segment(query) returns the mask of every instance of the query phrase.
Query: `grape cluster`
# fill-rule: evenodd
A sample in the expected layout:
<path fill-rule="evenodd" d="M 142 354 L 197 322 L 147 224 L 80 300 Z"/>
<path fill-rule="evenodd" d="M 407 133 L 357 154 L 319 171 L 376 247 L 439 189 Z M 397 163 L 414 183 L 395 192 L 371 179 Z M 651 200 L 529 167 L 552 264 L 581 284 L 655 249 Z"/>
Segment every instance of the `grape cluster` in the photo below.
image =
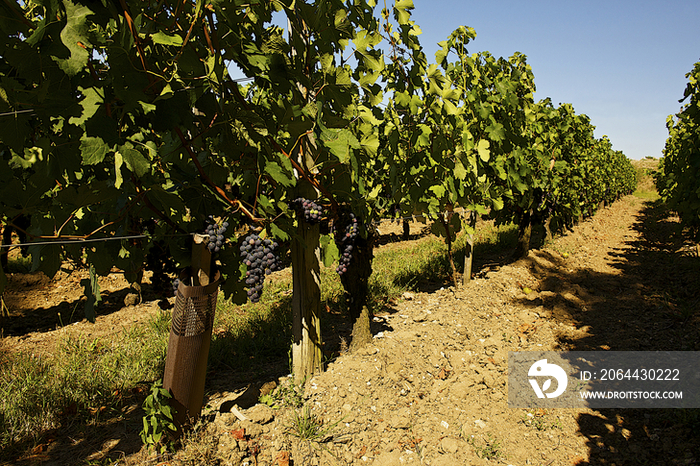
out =
<path fill-rule="evenodd" d="M 278 269 L 278 258 L 274 251 L 278 248 L 278 243 L 269 239 L 262 239 L 257 234 L 253 233 L 247 236 L 240 247 L 240 254 L 243 261 L 247 267 L 246 277 L 247 293 L 249 300 L 254 303 L 258 302 L 262 293 L 265 277 L 274 271 Z"/>
<path fill-rule="evenodd" d="M 177 295 L 177 291 L 179 287 L 180 283 L 180 282 L 179 278 L 177 278 L 173 280 L 172 285 L 174 295 Z"/>
<path fill-rule="evenodd" d="M 550 192 L 546 191 L 543 195 L 537 208 L 538 211 L 543 211 L 544 214 L 548 216 L 552 214 L 553 211 L 556 204 L 556 200 Z"/>
<path fill-rule="evenodd" d="M 229 223 L 225 221 L 220 224 L 216 221 L 212 215 L 210 215 L 207 220 L 208 224 L 205 233 L 205 235 L 209 236 L 207 246 L 211 253 L 218 252 L 223 249 L 225 240 L 224 234 L 227 230 Z"/>
<path fill-rule="evenodd" d="M 342 228 L 334 228 L 335 241 L 341 254 L 338 267 L 336 268 L 336 272 L 341 276 L 346 273 L 351 261 L 356 239 L 358 235 L 359 229 L 358 221 L 354 214 L 350 213 L 349 216 L 349 222 Z"/>
<path fill-rule="evenodd" d="M 302 198 L 298 198 L 292 201 L 291 205 L 295 206 L 303 212 L 304 219 L 306 223 L 313 224 L 320 222 L 323 216 L 323 209 L 321 206 L 310 200 Z"/>

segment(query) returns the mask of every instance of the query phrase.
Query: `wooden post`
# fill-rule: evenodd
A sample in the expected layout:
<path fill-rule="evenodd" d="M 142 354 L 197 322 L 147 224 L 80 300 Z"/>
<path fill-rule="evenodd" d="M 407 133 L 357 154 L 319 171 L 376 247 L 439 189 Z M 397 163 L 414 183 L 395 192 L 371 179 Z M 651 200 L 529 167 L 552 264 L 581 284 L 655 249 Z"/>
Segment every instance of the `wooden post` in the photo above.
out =
<path fill-rule="evenodd" d="M 473 232 L 467 235 L 467 250 L 465 251 L 464 270 L 462 281 L 463 285 L 466 285 L 471 280 L 474 251 L 474 238 L 477 216 L 476 211 L 469 211 L 468 219 L 468 223 Z"/>
<path fill-rule="evenodd" d="M 205 286 L 209 284 L 211 280 L 211 266 L 212 256 L 207 247 L 206 240 L 207 236 L 195 233 L 193 241 L 191 264 L 192 277 L 193 281 L 192 286 Z"/>
<path fill-rule="evenodd" d="M 189 278 L 185 272 L 181 273 L 182 282 L 178 291 L 170 333 L 163 382 L 163 387 L 172 393 L 171 405 L 176 409 L 175 421 L 180 436 L 191 419 L 195 419 L 200 415 L 203 401 L 205 380 L 218 287 L 217 277 L 212 277 L 212 256 L 206 245 L 206 235 L 195 235 L 192 247 L 192 257 Z"/>
<path fill-rule="evenodd" d="M 321 298 L 320 289 L 320 225 L 310 225 L 299 218 L 296 237 L 292 241 L 291 253 L 292 259 L 293 286 L 292 303 L 293 320 L 292 327 L 293 334 L 292 355 L 293 375 L 296 383 L 302 383 L 315 374 L 322 372 L 322 357 L 320 319 Z M 313 131 L 301 137 L 296 157 L 299 168 L 311 175 L 315 170 L 318 149 Z M 310 42 L 310 33 L 303 19 L 299 18 L 299 29 L 292 27 L 292 23 L 288 16 L 288 35 L 290 45 L 298 40 L 307 46 Z M 297 188 L 297 194 L 308 199 L 317 199 L 318 191 L 304 180 L 301 173 L 294 169 L 299 181 Z M 296 82 L 302 104 L 315 104 L 315 92 L 310 92 L 302 82 Z M 294 62 L 301 54 L 292 46 L 290 53 Z"/>
<path fill-rule="evenodd" d="M 402 240 L 407 241 L 410 239 L 410 224 L 408 219 L 403 219 L 402 224 L 403 228 Z"/>
<path fill-rule="evenodd" d="M 293 342 L 292 353 L 293 375 L 296 383 L 302 383 L 309 378 L 323 370 L 322 361 L 322 350 L 320 320 L 320 229 L 319 225 L 310 225 L 300 219 L 297 231 L 298 238 L 293 239 L 291 248 L 293 281 L 292 307 L 293 317 Z"/>

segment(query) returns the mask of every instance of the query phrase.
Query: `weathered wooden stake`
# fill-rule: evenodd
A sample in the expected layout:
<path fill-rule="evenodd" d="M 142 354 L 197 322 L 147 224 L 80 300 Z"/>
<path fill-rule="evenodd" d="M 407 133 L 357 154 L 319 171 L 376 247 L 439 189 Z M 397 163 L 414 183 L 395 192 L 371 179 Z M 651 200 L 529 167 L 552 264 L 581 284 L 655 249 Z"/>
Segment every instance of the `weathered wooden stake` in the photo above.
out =
<path fill-rule="evenodd" d="M 467 236 L 467 250 L 465 251 L 464 268 L 464 273 L 462 279 L 463 285 L 466 285 L 471 279 L 473 262 L 474 252 L 474 238 L 477 216 L 476 211 L 471 210 L 468 215 L 468 223 L 473 233 L 469 233 Z"/>
<path fill-rule="evenodd" d="M 291 251 L 292 257 L 293 289 L 292 300 L 293 324 L 293 342 L 292 353 L 293 375 L 296 383 L 302 383 L 314 375 L 323 371 L 322 358 L 322 347 L 320 321 L 320 253 L 319 245 L 320 235 L 320 225 L 310 225 L 301 220 L 297 230 L 298 238 L 293 239 Z"/>

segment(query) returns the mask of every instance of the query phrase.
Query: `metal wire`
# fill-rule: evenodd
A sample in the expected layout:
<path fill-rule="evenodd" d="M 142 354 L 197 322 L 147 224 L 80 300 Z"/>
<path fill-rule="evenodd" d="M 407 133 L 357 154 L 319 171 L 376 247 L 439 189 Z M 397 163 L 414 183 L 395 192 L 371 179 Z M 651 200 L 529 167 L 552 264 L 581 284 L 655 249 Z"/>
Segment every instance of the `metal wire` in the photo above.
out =
<path fill-rule="evenodd" d="M 0 112 L 0 117 L 5 116 L 15 116 L 19 114 L 28 113 L 34 112 L 34 109 L 28 109 L 24 110 L 20 110 L 11 112 L 1 113 Z"/>
<path fill-rule="evenodd" d="M 140 235 L 136 235 L 113 237 L 85 239 L 58 241 L 48 241 L 24 243 L 4 245 L 0 245 L 0 248 L 12 248 L 26 246 L 54 245 L 71 244 L 76 244 L 98 242 L 117 240 L 136 239 L 146 238 L 150 236 L 144 234 Z M 169 237 L 184 236 L 191 236 L 194 234 L 182 234 L 178 235 L 165 235 Z"/>
<path fill-rule="evenodd" d="M 140 239 L 149 237 L 149 235 L 141 234 L 142 235 L 119 236 L 99 238 L 68 240 L 61 241 L 57 240 L 36 242 L 0 245 L 0 248 L 12 248 L 28 246 L 60 245 L 69 244 L 81 244 L 97 242 L 134 239 Z M 378 224 L 383 221 L 395 221 L 412 220 L 423 217 L 424 218 L 430 220 L 436 215 L 441 215 L 450 212 L 441 212 L 436 214 L 420 214 L 404 217 L 395 217 L 378 219 L 373 222 L 373 224 Z M 189 234 L 165 235 L 169 237 L 188 236 L 192 236 L 196 233 L 191 233 Z M 460 213 L 455 211 L 451 213 Z"/>

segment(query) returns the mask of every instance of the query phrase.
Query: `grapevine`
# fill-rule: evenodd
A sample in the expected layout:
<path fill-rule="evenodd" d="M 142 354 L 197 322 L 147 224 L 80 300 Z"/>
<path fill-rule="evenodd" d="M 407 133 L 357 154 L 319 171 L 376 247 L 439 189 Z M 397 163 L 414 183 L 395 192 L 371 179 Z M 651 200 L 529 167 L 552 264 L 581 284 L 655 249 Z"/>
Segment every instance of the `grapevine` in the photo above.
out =
<path fill-rule="evenodd" d="M 262 294 L 265 277 L 279 268 L 278 259 L 275 252 L 279 243 L 269 239 L 262 239 L 255 232 L 247 236 L 240 247 L 240 254 L 243 261 L 247 268 L 245 283 L 247 287 L 247 294 L 250 301 L 254 303 L 258 302 Z"/>

